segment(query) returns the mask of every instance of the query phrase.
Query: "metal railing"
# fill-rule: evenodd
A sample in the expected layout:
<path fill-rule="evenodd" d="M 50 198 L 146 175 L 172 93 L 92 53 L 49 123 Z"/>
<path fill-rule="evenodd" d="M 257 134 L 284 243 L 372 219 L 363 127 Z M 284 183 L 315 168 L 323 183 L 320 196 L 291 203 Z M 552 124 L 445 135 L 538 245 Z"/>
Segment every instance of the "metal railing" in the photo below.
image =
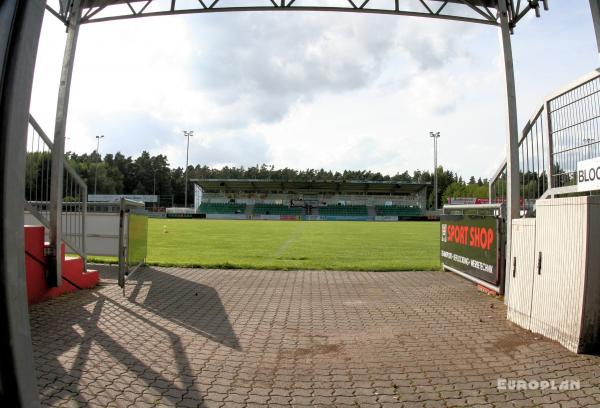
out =
<path fill-rule="evenodd" d="M 521 217 L 535 217 L 535 201 L 547 195 L 550 190 L 576 184 L 575 175 L 578 161 L 584 160 L 600 156 L 600 72 L 594 71 L 546 99 L 523 128 L 519 142 L 519 168 Z M 490 202 L 506 202 L 506 162 L 505 160 L 490 179 L 489 190 Z"/>
<path fill-rule="evenodd" d="M 51 189 L 51 169 L 53 144 L 35 119 L 30 114 L 29 123 L 29 129 L 27 139 L 25 205 L 25 209 L 47 228 L 51 229 L 50 218 L 51 203 L 50 199 Z M 64 160 L 63 192 L 61 217 L 62 233 L 62 239 L 68 248 L 67 251 L 71 251 L 86 259 L 86 239 L 85 222 L 87 210 L 87 187 L 85 183 L 68 163 Z"/>
<path fill-rule="evenodd" d="M 577 162 L 600 156 L 600 76 L 597 72 L 595 77 L 587 80 L 576 87 L 558 95 L 548 101 L 551 122 L 550 133 L 550 139 L 553 143 L 552 156 L 552 187 L 562 187 L 576 184 L 575 174 L 577 169 Z"/>
<path fill-rule="evenodd" d="M 25 196 L 25 206 L 26 210 L 32 213 L 44 226 L 49 227 L 50 197 L 51 167 L 51 153 L 52 143 L 32 116 L 30 116 L 27 140 L 26 167 Z"/>

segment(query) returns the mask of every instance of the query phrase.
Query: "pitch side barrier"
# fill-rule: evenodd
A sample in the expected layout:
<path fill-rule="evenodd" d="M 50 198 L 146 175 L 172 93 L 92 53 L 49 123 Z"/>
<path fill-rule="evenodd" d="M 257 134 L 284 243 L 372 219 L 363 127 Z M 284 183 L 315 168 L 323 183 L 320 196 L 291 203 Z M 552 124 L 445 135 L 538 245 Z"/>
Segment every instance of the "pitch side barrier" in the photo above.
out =
<path fill-rule="evenodd" d="M 459 275 L 499 294 L 504 294 L 504 282 L 506 247 L 505 209 L 504 204 L 483 204 L 479 205 L 445 205 L 440 220 L 440 257 L 443 268 Z"/>

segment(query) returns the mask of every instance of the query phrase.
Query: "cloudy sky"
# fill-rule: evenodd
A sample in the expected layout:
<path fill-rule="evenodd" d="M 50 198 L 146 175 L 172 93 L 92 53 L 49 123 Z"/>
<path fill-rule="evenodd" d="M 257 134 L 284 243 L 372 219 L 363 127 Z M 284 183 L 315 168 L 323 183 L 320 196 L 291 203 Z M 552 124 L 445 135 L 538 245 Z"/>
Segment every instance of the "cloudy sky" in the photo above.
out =
<path fill-rule="evenodd" d="M 427 169 L 433 166 L 432 140 L 427 136 L 430 130 L 440 131 L 439 163 L 464 175 L 489 176 L 505 155 L 505 110 L 497 29 L 488 26 L 405 17 L 295 12 L 284 13 L 256 12 L 159 17 L 84 25 L 80 32 L 67 129 L 67 150 L 83 153 L 95 150 L 95 135 L 105 134 L 100 146 L 101 153 L 120 151 L 136 157 L 143 150 L 167 155 L 172 166 L 185 165 L 185 140 L 181 130 L 195 130 L 190 146 L 190 163 L 210 166 L 272 164 L 277 167 L 342 169 L 365 169 L 392 174 L 406 170 Z M 598 67 L 598 56 L 587 0 L 550 1 L 551 10 L 538 19 L 531 17 L 519 24 L 513 39 L 520 123 L 525 122 L 546 94 Z M 45 18 L 37 64 L 31 111 L 50 135 L 52 131 L 65 36 L 64 26 L 48 13 Z"/>

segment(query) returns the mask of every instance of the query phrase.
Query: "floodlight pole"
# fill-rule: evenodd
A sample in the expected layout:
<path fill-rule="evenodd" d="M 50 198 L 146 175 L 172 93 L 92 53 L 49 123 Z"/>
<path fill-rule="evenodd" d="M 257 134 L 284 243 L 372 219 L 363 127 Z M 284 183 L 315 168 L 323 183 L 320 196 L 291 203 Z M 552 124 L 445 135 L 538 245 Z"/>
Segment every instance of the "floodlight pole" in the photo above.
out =
<path fill-rule="evenodd" d="M 97 193 L 97 177 L 99 164 L 101 163 L 101 156 L 100 159 L 99 163 L 96 163 L 95 173 L 94 184 L 94 195 L 98 194 Z M 100 139 L 104 138 L 104 135 L 96 135 L 97 143 L 97 147 L 96 152 L 99 156 L 99 147 Z"/>
<path fill-rule="evenodd" d="M 154 169 L 153 172 L 153 195 L 156 195 L 156 173 L 158 169 Z"/>
<path fill-rule="evenodd" d="M 507 162 L 506 166 L 507 172 L 506 232 L 506 265 L 511 265 L 512 224 L 512 220 L 520 216 L 519 185 L 518 132 L 517 112 L 516 93 L 514 71 L 511 41 L 511 30 L 508 12 L 507 0 L 498 0 L 498 11 L 500 23 L 500 48 L 502 53 L 505 82 L 506 102 L 507 136 Z M 511 275 L 505 272 L 505 299 L 508 299 L 509 293 Z"/>
<path fill-rule="evenodd" d="M 187 131 L 183 131 L 185 137 L 187 138 L 187 145 L 186 158 L 185 179 L 184 192 L 184 196 L 185 208 L 187 208 L 187 199 L 188 171 L 189 149 L 189 141 L 191 136 L 192 138 L 193 134 L 193 130 L 191 131 Z"/>
<path fill-rule="evenodd" d="M 430 132 L 430 137 L 432 137 L 434 141 L 434 208 L 437 212 L 438 208 L 438 181 L 437 170 L 438 166 L 437 161 L 437 140 L 440 136 L 440 132 Z"/>

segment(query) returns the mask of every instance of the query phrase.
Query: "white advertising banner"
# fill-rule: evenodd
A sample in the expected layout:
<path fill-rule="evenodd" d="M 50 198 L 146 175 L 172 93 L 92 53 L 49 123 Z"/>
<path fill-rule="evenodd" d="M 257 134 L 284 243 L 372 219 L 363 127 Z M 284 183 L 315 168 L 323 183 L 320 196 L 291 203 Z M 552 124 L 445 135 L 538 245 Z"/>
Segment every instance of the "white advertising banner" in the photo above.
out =
<path fill-rule="evenodd" d="M 577 171 L 577 190 L 580 192 L 591 191 L 596 190 L 600 190 L 600 157 L 595 158 L 578 162 Z"/>
<path fill-rule="evenodd" d="M 88 202 L 120 202 L 121 198 L 125 198 L 130 200 L 148 203 L 158 203 L 158 195 L 125 195 L 121 194 L 113 195 L 88 194 Z"/>
<path fill-rule="evenodd" d="M 195 212 L 199 212 L 199 208 L 202 202 L 203 194 L 203 190 L 198 184 L 194 184 L 194 208 Z"/>

